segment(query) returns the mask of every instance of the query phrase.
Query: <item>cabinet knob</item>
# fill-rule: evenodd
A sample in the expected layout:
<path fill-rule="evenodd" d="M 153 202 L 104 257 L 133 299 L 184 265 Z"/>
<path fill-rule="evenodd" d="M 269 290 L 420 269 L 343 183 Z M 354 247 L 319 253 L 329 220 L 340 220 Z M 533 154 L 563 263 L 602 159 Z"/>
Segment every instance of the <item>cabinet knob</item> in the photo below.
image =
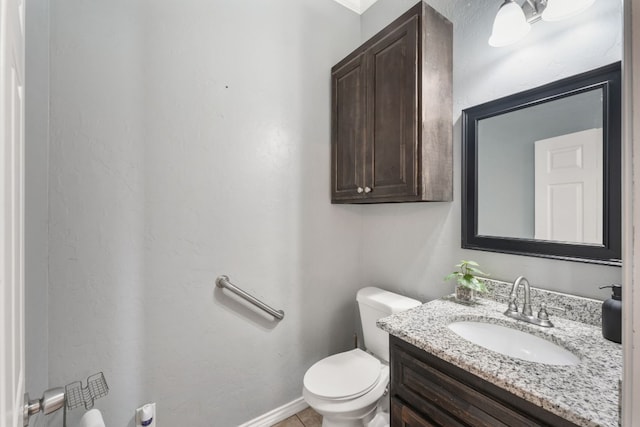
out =
<path fill-rule="evenodd" d="M 370 193 L 372 190 L 373 189 L 367 186 L 364 189 L 364 193 Z"/>
<path fill-rule="evenodd" d="M 357 187 L 357 193 L 361 194 L 362 193 L 365 191 L 362 187 Z"/>

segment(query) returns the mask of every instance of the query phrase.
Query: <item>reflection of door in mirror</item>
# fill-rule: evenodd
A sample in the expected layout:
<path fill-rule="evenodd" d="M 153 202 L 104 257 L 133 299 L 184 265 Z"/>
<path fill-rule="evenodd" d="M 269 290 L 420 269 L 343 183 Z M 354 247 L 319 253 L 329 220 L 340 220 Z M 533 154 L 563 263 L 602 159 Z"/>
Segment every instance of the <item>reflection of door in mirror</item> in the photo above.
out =
<path fill-rule="evenodd" d="M 588 244 L 602 244 L 603 181 L 602 154 L 602 127 L 535 141 L 535 239 Z"/>

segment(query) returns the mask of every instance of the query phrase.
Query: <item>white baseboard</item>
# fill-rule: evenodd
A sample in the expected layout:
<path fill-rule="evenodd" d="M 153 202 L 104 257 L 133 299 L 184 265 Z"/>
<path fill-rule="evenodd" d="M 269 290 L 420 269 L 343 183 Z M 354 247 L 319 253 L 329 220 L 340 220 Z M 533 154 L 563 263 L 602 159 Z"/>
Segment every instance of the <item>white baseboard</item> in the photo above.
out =
<path fill-rule="evenodd" d="M 270 427 L 287 418 L 305 409 L 309 406 L 302 397 L 294 400 L 253 419 L 239 426 L 240 427 Z"/>

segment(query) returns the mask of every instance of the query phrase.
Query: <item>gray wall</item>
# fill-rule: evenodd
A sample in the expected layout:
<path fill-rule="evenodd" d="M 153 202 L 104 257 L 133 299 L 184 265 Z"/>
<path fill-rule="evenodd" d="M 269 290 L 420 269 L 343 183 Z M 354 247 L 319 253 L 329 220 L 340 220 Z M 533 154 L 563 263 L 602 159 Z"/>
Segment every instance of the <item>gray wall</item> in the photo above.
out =
<path fill-rule="evenodd" d="M 25 274 L 26 322 L 26 389 L 33 396 L 40 395 L 48 386 L 48 242 L 48 180 L 49 98 L 49 0 L 26 0 L 26 54 L 25 151 L 25 206 L 26 210 L 25 225 Z"/>
<path fill-rule="evenodd" d="M 116 0 L 95 2 L 51 2 L 51 92 L 49 376 L 51 384 L 64 384 L 104 370 L 111 392 L 96 403 L 110 426 L 133 426 L 134 408 L 148 401 L 157 401 L 160 426 L 235 426 L 301 396 L 302 374 L 312 363 L 329 354 L 348 349 L 352 341 L 355 293 L 360 285 L 357 262 L 361 220 L 356 206 L 338 208 L 329 204 L 330 67 L 359 43 L 359 17 L 331 0 L 218 1 Z M 221 274 L 287 314 L 282 322 L 275 324 L 214 287 L 215 278 Z"/>
<path fill-rule="evenodd" d="M 381 0 L 360 17 L 329 0 L 218 1 L 118 0 L 106 2 L 56 2 L 51 5 L 50 136 L 48 238 L 34 228 L 34 238 L 49 247 L 49 291 L 48 318 L 48 371 L 51 385 L 65 384 L 104 370 L 111 388 L 109 396 L 96 402 L 110 426 L 131 426 L 135 406 L 156 400 L 161 425 L 237 425 L 300 396 L 303 372 L 319 358 L 350 347 L 356 288 L 376 284 L 424 299 L 437 297 L 452 290 L 441 279 L 461 257 L 477 260 L 497 278 L 510 280 L 523 273 L 536 285 L 578 294 L 606 298 L 595 286 L 620 280 L 620 269 L 460 249 L 460 112 L 464 108 L 619 60 L 621 49 L 619 1 L 600 2 L 573 24 L 536 24 L 528 38 L 512 48 L 492 49 L 486 43 L 495 11 L 482 2 L 435 0 L 431 3 L 454 22 L 455 202 L 449 203 L 346 206 L 329 204 L 329 67 L 416 2 L 412 0 Z M 213 288 L 216 275 L 228 274 L 233 281 L 287 313 L 284 321 L 274 325 Z M 40 186 L 43 182 L 36 162 L 29 170 Z M 29 296 L 29 310 L 43 306 L 43 300 Z"/>
<path fill-rule="evenodd" d="M 607 293 L 597 289 L 600 284 L 620 282 L 622 272 L 619 268 L 461 249 L 460 187 L 461 171 L 461 111 L 466 108 L 595 68 L 619 60 L 622 54 L 622 3 L 618 1 L 599 1 L 584 13 L 570 20 L 553 23 L 542 22 L 534 24 L 527 38 L 510 47 L 492 48 L 487 43 L 494 17 L 501 2 L 430 0 L 430 4 L 454 23 L 454 203 L 380 205 L 363 207 L 362 273 L 364 282 L 384 286 L 426 299 L 436 298 L 452 290 L 453 283 L 444 284 L 442 279 L 460 259 L 476 259 L 493 278 L 511 281 L 523 273 L 535 286 L 603 299 L 607 298 Z M 363 14 L 361 38 L 366 39 L 414 4 L 415 0 L 380 0 Z"/>

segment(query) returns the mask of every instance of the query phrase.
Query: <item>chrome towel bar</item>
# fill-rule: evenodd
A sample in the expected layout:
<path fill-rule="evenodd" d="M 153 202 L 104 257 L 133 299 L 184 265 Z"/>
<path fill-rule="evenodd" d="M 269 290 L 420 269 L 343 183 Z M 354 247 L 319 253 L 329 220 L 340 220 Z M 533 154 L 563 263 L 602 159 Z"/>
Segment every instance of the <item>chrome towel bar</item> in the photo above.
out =
<path fill-rule="evenodd" d="M 276 310 L 261 301 L 237 287 L 229 281 L 229 277 L 225 275 L 221 275 L 216 279 L 216 283 L 217 287 L 221 288 L 225 288 L 246 300 L 252 304 L 263 310 L 278 320 L 283 320 L 285 313 L 281 310 Z"/>

